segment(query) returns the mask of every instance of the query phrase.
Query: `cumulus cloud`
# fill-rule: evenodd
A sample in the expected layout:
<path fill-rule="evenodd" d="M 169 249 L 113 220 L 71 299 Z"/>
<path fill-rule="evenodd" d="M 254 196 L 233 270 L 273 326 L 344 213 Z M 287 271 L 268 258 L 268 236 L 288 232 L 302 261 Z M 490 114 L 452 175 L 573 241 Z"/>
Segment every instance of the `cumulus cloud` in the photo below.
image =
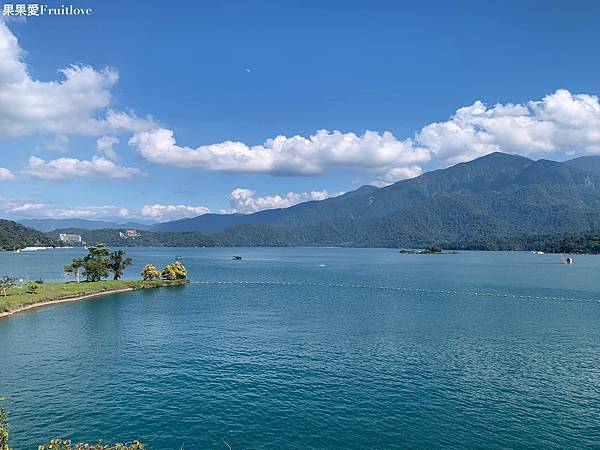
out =
<path fill-rule="evenodd" d="M 136 134 L 128 141 L 147 159 L 155 163 L 187 168 L 195 168 L 234 173 L 264 173 L 274 175 L 314 176 L 322 174 L 327 168 L 335 168 L 365 171 L 376 176 L 385 176 L 391 173 L 401 173 L 420 174 L 419 164 L 429 161 L 429 153 L 425 150 L 414 146 L 411 140 L 400 142 L 389 132 L 379 133 L 368 131 L 360 136 L 353 133 L 331 132 L 322 129 L 307 138 L 300 136 L 287 137 L 281 135 L 268 140 L 264 144 L 250 147 L 243 143 L 230 141 L 194 148 L 178 146 L 170 129 L 157 129 Z"/>
<path fill-rule="evenodd" d="M 113 148 L 113 146 L 119 143 L 121 141 L 117 137 L 111 136 L 103 136 L 99 138 L 98 137 L 96 146 L 98 151 L 102 153 L 107 159 L 114 161 L 118 159 L 116 154 Z"/>
<path fill-rule="evenodd" d="M 289 192 L 283 197 L 279 195 L 259 197 L 255 197 L 256 192 L 249 189 L 235 188 L 229 196 L 229 203 L 232 209 L 221 211 L 224 213 L 251 213 L 267 209 L 282 208 L 289 207 L 304 202 L 314 200 L 321 200 L 343 194 L 341 193 L 330 193 L 326 191 L 315 191 L 299 193 L 293 192 Z"/>
<path fill-rule="evenodd" d="M 23 52 L 16 38 L 4 22 L 0 20 L 0 136 L 17 136 L 40 132 L 63 134 L 97 135 L 122 131 L 137 132 L 156 127 L 155 122 L 150 118 L 141 118 L 132 113 L 112 110 L 112 89 L 118 81 L 118 72 L 110 67 L 99 70 L 83 65 L 75 65 L 59 70 L 61 80 L 43 81 L 33 79 L 23 59 Z"/>
<path fill-rule="evenodd" d="M 205 214 L 211 211 L 207 208 L 202 206 L 172 205 L 153 204 L 144 206 L 140 211 L 140 216 L 144 218 L 160 221 L 168 220 L 172 220 L 189 217 L 193 217 Z"/>
<path fill-rule="evenodd" d="M 50 218 L 57 219 L 78 218 L 94 220 L 113 220 L 117 221 L 126 220 L 160 221 L 173 220 L 200 215 L 209 212 L 209 208 L 198 206 L 176 205 L 164 205 L 158 204 L 146 205 L 141 208 L 129 208 L 115 205 L 67 207 L 51 203 L 22 201 L 0 197 L 0 211 L 13 217 L 26 218 Z"/>
<path fill-rule="evenodd" d="M 421 173 L 426 163 L 431 167 L 440 167 L 475 158 L 496 151 L 539 157 L 550 155 L 567 156 L 600 153 L 600 104 L 597 96 L 585 94 L 574 95 L 563 88 L 538 100 L 533 100 L 523 104 L 497 104 L 490 107 L 479 101 L 459 109 L 446 121 L 428 124 L 411 137 L 399 140 L 389 132 L 379 133 L 368 131 L 362 135 L 322 130 L 308 137 L 296 136 L 277 136 L 260 145 L 250 146 L 244 143 L 228 141 L 194 148 L 178 145 L 170 129 L 156 129 L 137 133 L 128 142 L 151 162 L 179 167 L 237 173 L 261 173 L 273 175 L 317 176 L 329 169 L 346 169 L 375 176 L 375 184 L 385 185 L 401 179 L 414 177 Z"/>
<path fill-rule="evenodd" d="M 29 158 L 27 166 L 22 172 L 25 176 L 44 180 L 63 181 L 80 177 L 109 178 L 129 178 L 133 176 L 145 174 L 140 169 L 129 167 L 121 166 L 103 157 L 94 157 L 90 160 L 82 160 L 75 158 L 59 158 L 54 160 L 46 161 L 37 157 L 33 156 Z"/>
<path fill-rule="evenodd" d="M 0 167 L 0 181 L 5 181 L 14 180 L 15 178 L 15 176 L 12 171 L 9 170 L 5 168 Z"/>
<path fill-rule="evenodd" d="M 415 137 L 417 144 L 429 150 L 433 160 L 441 164 L 465 161 L 496 151 L 519 154 L 527 156 L 542 156 L 550 154 L 569 155 L 600 153 L 600 104 L 597 96 L 582 94 L 573 95 L 567 90 L 561 89 L 536 101 L 530 101 L 525 104 L 497 104 L 489 108 L 480 101 L 459 109 L 448 121 L 429 124 L 419 131 Z"/>

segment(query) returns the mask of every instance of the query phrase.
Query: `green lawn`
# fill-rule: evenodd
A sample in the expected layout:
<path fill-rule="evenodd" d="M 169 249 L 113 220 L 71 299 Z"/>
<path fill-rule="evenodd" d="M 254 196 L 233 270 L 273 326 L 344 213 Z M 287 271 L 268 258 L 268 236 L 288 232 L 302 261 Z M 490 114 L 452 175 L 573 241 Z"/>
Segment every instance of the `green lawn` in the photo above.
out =
<path fill-rule="evenodd" d="M 9 289 L 6 297 L 0 294 L 0 312 L 8 312 L 32 304 L 63 299 L 113 290 L 129 288 L 136 289 L 142 289 L 185 284 L 187 280 L 170 281 L 162 280 L 151 281 L 133 280 L 123 280 L 117 281 L 107 280 L 96 282 L 83 282 L 51 283 L 39 285 L 38 293 L 34 294 L 26 293 L 27 289 L 25 285 L 16 285 Z"/>

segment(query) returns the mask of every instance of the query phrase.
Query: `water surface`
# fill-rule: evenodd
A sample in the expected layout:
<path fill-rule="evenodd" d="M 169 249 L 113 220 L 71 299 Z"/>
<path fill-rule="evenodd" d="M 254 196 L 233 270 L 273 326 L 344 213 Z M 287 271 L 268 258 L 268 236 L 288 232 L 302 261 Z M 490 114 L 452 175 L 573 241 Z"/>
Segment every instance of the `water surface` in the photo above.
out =
<path fill-rule="evenodd" d="M 133 278 L 145 263 L 165 264 L 180 255 L 193 280 L 233 282 L 221 284 L 202 284 L 110 296 L 101 299 L 44 308 L 0 320 L 0 393 L 13 399 L 4 405 L 9 411 L 13 448 L 29 449 L 54 436 L 82 440 L 142 440 L 155 449 L 196 448 L 238 448 L 362 448 L 481 447 L 489 448 L 594 447 L 600 440 L 600 258 L 578 256 L 574 266 L 559 265 L 559 256 L 524 253 L 464 252 L 458 255 L 401 255 L 392 250 L 348 249 L 127 249 L 137 263 L 127 274 Z M 59 250 L 32 254 L 0 253 L 0 271 L 19 278 L 63 279 L 61 267 L 81 250 Z M 243 261 L 231 261 L 233 253 L 244 256 Z"/>

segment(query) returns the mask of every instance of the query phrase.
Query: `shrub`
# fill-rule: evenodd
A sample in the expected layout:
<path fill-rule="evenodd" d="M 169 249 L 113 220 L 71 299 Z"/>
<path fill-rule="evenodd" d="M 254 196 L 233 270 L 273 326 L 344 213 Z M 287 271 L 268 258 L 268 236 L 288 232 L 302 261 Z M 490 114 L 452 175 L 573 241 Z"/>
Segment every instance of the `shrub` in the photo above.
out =
<path fill-rule="evenodd" d="M 155 266 L 151 264 L 146 264 L 148 265 L 145 265 L 141 273 L 140 274 L 143 278 L 144 282 L 145 281 L 157 280 L 161 278 L 161 273 L 157 270 Z"/>
<path fill-rule="evenodd" d="M 178 261 L 173 263 L 166 266 L 163 271 L 161 275 L 163 279 L 168 280 L 183 280 L 187 278 L 187 271 L 183 265 Z"/>
<path fill-rule="evenodd" d="M 30 294 L 37 294 L 38 290 L 40 285 L 35 281 L 31 281 L 31 280 L 27 282 L 26 287 L 26 292 Z"/>
<path fill-rule="evenodd" d="M 129 444 L 123 444 L 105 445 L 101 443 L 96 444 L 80 443 L 73 444 L 70 440 L 53 439 L 47 444 L 38 446 L 38 450 L 145 450 L 145 446 L 142 443 L 135 441 Z"/>
<path fill-rule="evenodd" d="M 0 450 L 11 450 L 8 446 L 8 430 L 6 427 L 6 415 L 3 409 L 0 409 Z M 2 399 L 1 396 L 0 399 Z"/>

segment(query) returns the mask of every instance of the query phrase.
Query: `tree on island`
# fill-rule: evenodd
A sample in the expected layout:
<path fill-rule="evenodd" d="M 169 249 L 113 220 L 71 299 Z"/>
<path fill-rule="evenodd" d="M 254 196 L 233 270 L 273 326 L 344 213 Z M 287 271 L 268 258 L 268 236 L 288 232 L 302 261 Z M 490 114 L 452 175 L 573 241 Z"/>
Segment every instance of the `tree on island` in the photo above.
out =
<path fill-rule="evenodd" d="M 162 272 L 161 277 L 166 280 L 183 280 L 187 278 L 187 271 L 183 265 L 178 261 L 173 263 L 166 266 Z"/>
<path fill-rule="evenodd" d="M 160 280 L 161 276 L 161 272 L 157 270 L 155 266 L 151 264 L 146 264 L 140 274 L 142 277 L 144 281 Z"/>
<path fill-rule="evenodd" d="M 125 252 L 121 250 L 117 250 L 110 254 L 110 261 L 108 266 L 109 270 L 113 273 L 113 280 L 119 280 L 123 274 L 124 270 L 133 263 L 132 258 L 125 258 Z"/>
<path fill-rule="evenodd" d="M 117 281 L 122 275 L 125 268 L 133 263 L 132 258 L 124 258 L 125 253 L 122 251 L 116 251 L 111 253 L 110 249 L 106 244 L 100 243 L 93 246 L 88 246 L 88 255 L 82 258 L 75 258 L 72 263 L 64 267 L 64 271 L 68 274 L 79 274 L 79 270 L 83 270 L 83 274 L 86 278 L 86 281 L 94 282 L 107 278 L 111 271 Z"/>

